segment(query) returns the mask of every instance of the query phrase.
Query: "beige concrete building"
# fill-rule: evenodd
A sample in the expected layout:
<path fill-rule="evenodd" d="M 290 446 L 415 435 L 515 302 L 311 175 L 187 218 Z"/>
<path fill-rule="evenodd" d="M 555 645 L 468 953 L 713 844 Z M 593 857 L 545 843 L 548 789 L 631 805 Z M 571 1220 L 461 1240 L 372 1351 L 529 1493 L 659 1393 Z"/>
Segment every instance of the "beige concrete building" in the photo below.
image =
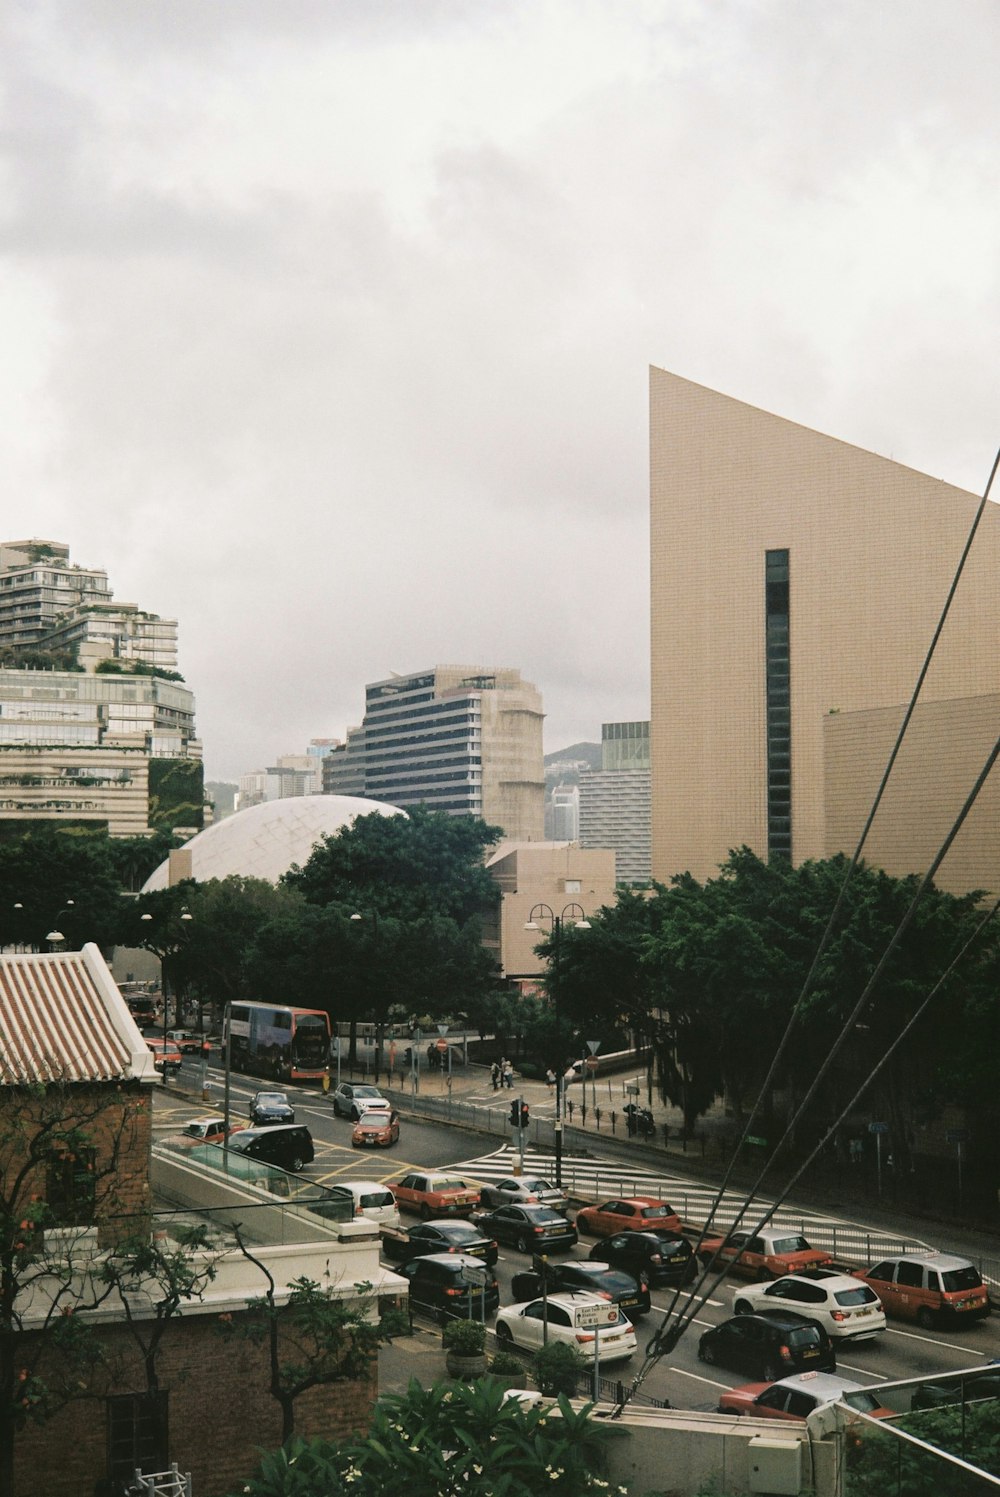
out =
<path fill-rule="evenodd" d="M 516 670 L 462 665 L 440 665 L 411 675 L 397 675 L 366 686 L 366 709 L 362 728 L 348 730 L 346 742 L 331 749 L 324 762 L 324 789 L 344 792 L 347 785 L 354 786 L 353 793 L 402 807 L 420 804 L 452 814 L 478 815 L 514 840 L 542 840 L 544 833 L 544 770 L 542 744 L 543 711 L 541 693 Z"/>
<path fill-rule="evenodd" d="M 502 843 L 487 862 L 487 869 L 500 888 L 501 900 L 494 925 L 484 931 L 484 944 L 495 956 L 503 976 L 510 980 L 540 978 L 546 967 L 534 949 L 552 928 L 552 917 L 559 916 L 567 926 L 582 917 L 590 918 L 601 906 L 613 904 L 615 888 L 615 852 L 610 849 L 582 849 L 576 842 Z M 534 908 L 541 903 L 552 913 L 535 917 L 541 930 L 533 931 L 524 929 Z"/>
<path fill-rule="evenodd" d="M 787 855 L 797 862 L 853 849 L 894 734 L 930 641 L 979 500 L 973 494 L 653 368 L 651 375 L 651 575 L 653 875 L 662 881 L 683 870 L 708 878 L 732 849 L 746 843 L 762 856 Z M 994 696 L 1000 692 L 1000 510 L 989 504 L 922 693 L 917 719 L 865 855 L 895 874 L 922 870 L 975 778 L 996 720 Z M 955 891 L 1000 886 L 996 814 L 988 797 L 943 867 L 938 883 Z"/>

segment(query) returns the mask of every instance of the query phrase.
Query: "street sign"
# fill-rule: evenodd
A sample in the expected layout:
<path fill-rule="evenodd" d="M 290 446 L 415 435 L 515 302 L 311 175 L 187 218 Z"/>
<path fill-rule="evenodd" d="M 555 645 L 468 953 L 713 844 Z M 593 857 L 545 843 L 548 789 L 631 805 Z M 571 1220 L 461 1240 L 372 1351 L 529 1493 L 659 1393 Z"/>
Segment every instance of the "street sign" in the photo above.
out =
<path fill-rule="evenodd" d="M 868 1126 L 869 1133 L 877 1135 L 882 1135 L 886 1134 L 890 1131 L 888 1123 L 881 1121 L 871 1121 Z"/>
<path fill-rule="evenodd" d="M 574 1322 L 577 1328 L 597 1327 L 611 1325 L 618 1325 L 619 1313 L 617 1305 L 610 1305 L 606 1304 L 577 1306 L 574 1312 Z"/>
<path fill-rule="evenodd" d="M 968 1128 L 960 1127 L 946 1130 L 946 1139 L 949 1143 L 958 1144 L 969 1142 L 970 1132 Z"/>
<path fill-rule="evenodd" d="M 768 1142 L 765 1138 L 757 1136 L 747 1136 L 745 1142 L 749 1144 L 764 1147 L 766 1147 Z"/>
<path fill-rule="evenodd" d="M 442 1036 L 436 1043 L 437 1050 L 441 1053 L 446 1053 L 449 1047 L 447 1041 Z"/>

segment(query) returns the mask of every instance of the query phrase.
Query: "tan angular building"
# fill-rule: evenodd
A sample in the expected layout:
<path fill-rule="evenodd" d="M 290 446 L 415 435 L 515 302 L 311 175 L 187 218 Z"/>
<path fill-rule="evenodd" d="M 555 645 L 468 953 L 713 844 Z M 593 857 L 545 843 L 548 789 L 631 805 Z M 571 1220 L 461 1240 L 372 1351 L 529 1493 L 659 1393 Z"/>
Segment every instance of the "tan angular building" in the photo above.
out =
<path fill-rule="evenodd" d="M 785 855 L 798 862 L 853 850 L 936 625 L 979 501 L 975 495 L 654 368 L 650 372 L 653 875 L 661 881 L 682 870 L 710 878 L 732 848 L 747 844 L 762 857 Z M 865 857 L 896 875 L 924 870 L 963 801 L 1000 727 L 1000 509 L 988 505 Z M 993 777 L 943 866 L 937 883 L 953 892 L 1000 888 L 1000 783 Z"/>

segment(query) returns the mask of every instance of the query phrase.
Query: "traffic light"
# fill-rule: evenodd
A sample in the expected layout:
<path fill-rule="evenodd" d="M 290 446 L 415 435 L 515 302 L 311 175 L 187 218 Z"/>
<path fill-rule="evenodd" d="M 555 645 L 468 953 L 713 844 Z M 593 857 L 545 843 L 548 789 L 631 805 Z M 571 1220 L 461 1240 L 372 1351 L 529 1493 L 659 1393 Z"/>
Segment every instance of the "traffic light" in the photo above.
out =
<path fill-rule="evenodd" d="M 515 1100 L 510 1102 L 509 1115 L 509 1122 L 511 1127 L 519 1127 L 519 1103 Z"/>
<path fill-rule="evenodd" d="M 521 1101 L 520 1108 L 519 1125 L 521 1129 L 527 1128 L 529 1124 L 529 1107 L 527 1103 Z"/>

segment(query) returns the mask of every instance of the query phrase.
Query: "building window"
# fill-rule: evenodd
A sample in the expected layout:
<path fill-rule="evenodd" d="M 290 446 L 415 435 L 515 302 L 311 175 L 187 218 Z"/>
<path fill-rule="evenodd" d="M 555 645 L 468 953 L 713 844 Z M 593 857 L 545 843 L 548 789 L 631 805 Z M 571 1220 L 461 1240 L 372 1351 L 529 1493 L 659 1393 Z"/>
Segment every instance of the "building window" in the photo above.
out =
<path fill-rule="evenodd" d="M 167 1392 L 117 1395 L 107 1398 L 107 1449 L 109 1478 L 131 1484 L 136 1468 L 144 1473 L 163 1472 L 169 1467 L 167 1412 Z"/>
<path fill-rule="evenodd" d="M 582 893 L 582 888 L 581 879 L 565 879 L 563 882 L 563 893 Z"/>
<path fill-rule="evenodd" d="M 768 859 L 782 857 L 791 860 L 792 852 L 790 675 L 789 582 L 789 550 L 775 550 L 766 552 L 765 591 L 765 631 Z"/>
<path fill-rule="evenodd" d="M 46 1199 L 53 1223 L 62 1226 L 87 1226 L 93 1222 L 95 1206 L 95 1168 L 96 1152 L 93 1148 L 69 1147 L 50 1152 L 46 1175 Z"/>

